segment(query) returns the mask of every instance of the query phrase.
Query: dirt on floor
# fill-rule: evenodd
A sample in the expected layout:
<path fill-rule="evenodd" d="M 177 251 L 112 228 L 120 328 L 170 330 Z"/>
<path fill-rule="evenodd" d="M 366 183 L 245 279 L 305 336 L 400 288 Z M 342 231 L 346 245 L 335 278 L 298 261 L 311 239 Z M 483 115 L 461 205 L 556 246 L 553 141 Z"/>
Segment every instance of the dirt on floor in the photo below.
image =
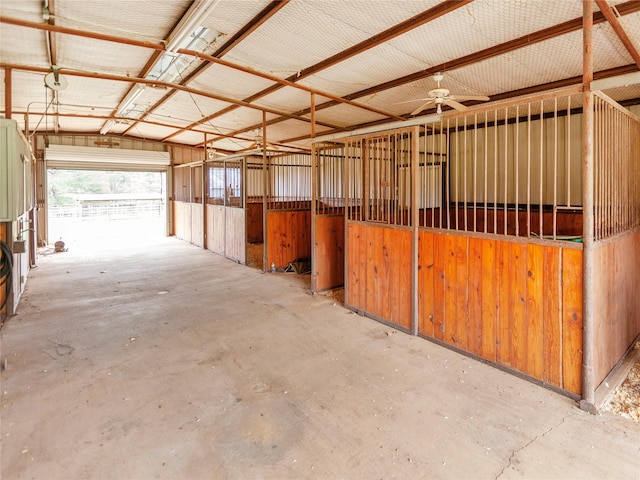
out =
<path fill-rule="evenodd" d="M 262 270 L 263 269 L 264 247 L 263 243 L 247 243 L 247 266 L 248 266 Z"/>
<path fill-rule="evenodd" d="M 640 424 L 640 360 L 638 360 L 631 369 L 625 380 L 617 387 L 610 402 L 605 406 L 605 410 L 635 421 Z M 640 349 L 640 341 L 635 346 L 636 351 Z"/>

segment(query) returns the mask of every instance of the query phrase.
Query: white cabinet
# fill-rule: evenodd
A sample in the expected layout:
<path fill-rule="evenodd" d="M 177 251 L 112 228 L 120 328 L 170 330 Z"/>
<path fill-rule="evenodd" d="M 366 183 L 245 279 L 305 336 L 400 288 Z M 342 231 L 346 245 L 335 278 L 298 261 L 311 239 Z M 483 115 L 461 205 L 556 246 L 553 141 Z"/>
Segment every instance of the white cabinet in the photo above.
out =
<path fill-rule="evenodd" d="M 32 169 L 33 165 L 31 149 L 26 139 L 18 129 L 16 121 L 8 119 L 0 119 L 0 222 L 11 222 L 15 221 L 32 207 Z"/>

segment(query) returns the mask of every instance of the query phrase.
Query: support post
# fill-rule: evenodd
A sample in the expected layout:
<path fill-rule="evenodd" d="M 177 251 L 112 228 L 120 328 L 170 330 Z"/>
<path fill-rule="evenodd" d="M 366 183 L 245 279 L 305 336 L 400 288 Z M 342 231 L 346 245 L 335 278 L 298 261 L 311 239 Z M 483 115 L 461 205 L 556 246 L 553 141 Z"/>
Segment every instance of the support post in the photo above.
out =
<path fill-rule="evenodd" d="M 266 148 L 267 143 L 266 129 L 267 125 L 266 116 L 266 111 L 262 111 L 262 142 L 263 164 L 263 272 L 267 272 L 269 268 L 268 263 L 268 224 L 267 220 L 268 194 L 269 176 L 268 163 L 268 158 Z"/>
<path fill-rule="evenodd" d="M 318 258 L 316 250 L 316 232 L 317 194 L 318 170 L 317 153 L 315 143 L 312 143 L 311 170 L 311 271 L 311 292 L 315 293 L 317 290 L 318 263 Z M 311 138 L 315 138 L 315 95 L 312 91 L 310 101 L 311 125 Z"/>
<path fill-rule="evenodd" d="M 580 404 L 580 408 L 590 413 L 596 413 L 595 399 L 594 358 L 594 294 L 593 281 L 594 215 L 594 104 L 591 83 L 593 79 L 593 0 L 583 0 L 583 114 L 582 137 L 582 190 L 583 212 L 583 314 L 582 397 Z"/>
<path fill-rule="evenodd" d="M 207 134 L 205 131 L 204 136 L 204 157 L 202 165 L 202 182 L 201 186 L 202 190 L 202 224 L 203 228 L 202 237 L 202 248 L 206 250 L 207 248 L 207 210 L 206 210 L 208 195 L 207 166 L 208 151 L 207 146 Z"/>
<path fill-rule="evenodd" d="M 419 313 L 418 309 L 419 293 L 418 283 L 419 279 L 418 273 L 419 261 L 419 192 L 418 188 L 419 166 L 420 157 L 419 152 L 419 126 L 414 126 L 411 132 L 411 200 L 410 204 L 411 212 L 412 240 L 411 282 L 411 325 L 413 334 L 418 336 L 419 324 Z"/>

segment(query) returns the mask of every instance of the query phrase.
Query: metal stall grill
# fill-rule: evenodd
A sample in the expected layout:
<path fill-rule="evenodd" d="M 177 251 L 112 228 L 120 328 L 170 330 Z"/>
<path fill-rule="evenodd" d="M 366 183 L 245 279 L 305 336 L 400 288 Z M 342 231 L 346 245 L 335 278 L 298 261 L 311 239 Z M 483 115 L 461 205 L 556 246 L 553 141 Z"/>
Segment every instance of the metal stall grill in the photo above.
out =
<path fill-rule="evenodd" d="M 312 155 L 313 164 L 312 173 L 312 270 L 311 286 L 312 291 L 320 291 L 344 285 L 344 219 L 345 211 L 343 197 L 344 184 L 343 180 L 344 170 L 344 146 L 340 144 L 314 144 Z"/>
<path fill-rule="evenodd" d="M 308 208 L 311 200 L 311 155 L 304 153 L 281 153 L 269 155 L 268 176 L 267 209 L 272 210 L 286 210 Z"/>
<path fill-rule="evenodd" d="M 411 226 L 411 176 L 412 128 L 347 139 L 345 146 L 346 174 L 345 195 L 347 202 L 347 220 L 369 222 L 384 225 Z"/>
<path fill-rule="evenodd" d="M 595 241 L 602 240 L 640 227 L 640 186 L 637 181 L 640 176 L 640 119 L 600 92 L 594 92 L 594 152 L 595 174 L 594 182 L 595 188 Z"/>
<path fill-rule="evenodd" d="M 314 145 L 313 155 L 314 163 L 313 188 L 314 210 L 317 215 L 335 215 L 344 213 L 343 188 L 344 148 L 343 144 L 330 144 L 326 145 Z"/>
<path fill-rule="evenodd" d="M 543 94 L 491 107 L 474 108 L 472 112 L 458 112 L 446 115 L 441 123 L 423 128 L 421 135 L 420 170 L 420 226 L 470 232 L 554 239 L 578 239 L 582 234 L 582 217 L 580 139 L 581 123 L 579 109 L 581 102 L 579 88 Z"/>

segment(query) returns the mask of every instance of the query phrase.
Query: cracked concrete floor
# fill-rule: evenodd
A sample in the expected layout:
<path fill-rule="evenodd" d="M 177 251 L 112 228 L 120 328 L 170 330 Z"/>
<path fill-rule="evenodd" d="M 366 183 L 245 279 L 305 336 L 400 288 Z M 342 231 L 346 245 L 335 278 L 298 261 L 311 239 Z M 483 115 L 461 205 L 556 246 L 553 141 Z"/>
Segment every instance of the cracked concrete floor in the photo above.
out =
<path fill-rule="evenodd" d="M 580 411 L 572 400 L 428 342 L 351 313 L 326 296 L 306 293 L 306 278 L 281 274 L 264 274 L 174 239 L 166 239 L 138 248 L 103 250 L 99 256 L 71 251 L 42 258 L 33 271 L 17 315 L 2 327 L 2 357 L 8 364 L 2 375 L 1 440 L 1 476 L 5 479 L 247 479 L 590 478 L 640 478 L 640 425 L 609 413 L 593 416 Z"/>

